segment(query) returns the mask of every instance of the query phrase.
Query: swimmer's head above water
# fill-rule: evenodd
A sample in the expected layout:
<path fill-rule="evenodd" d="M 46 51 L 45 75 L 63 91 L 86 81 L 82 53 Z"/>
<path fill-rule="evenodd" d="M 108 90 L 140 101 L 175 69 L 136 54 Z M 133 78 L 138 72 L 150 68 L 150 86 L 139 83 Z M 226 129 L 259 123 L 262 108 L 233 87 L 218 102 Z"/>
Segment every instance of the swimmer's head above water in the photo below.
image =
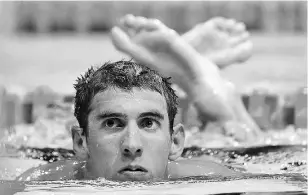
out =
<path fill-rule="evenodd" d="M 75 85 L 76 92 L 75 101 L 75 115 L 79 123 L 79 127 L 72 127 L 73 147 L 75 152 L 78 157 L 86 160 L 86 168 L 88 173 L 94 177 L 103 177 L 107 179 L 120 180 L 154 180 L 167 178 L 168 174 L 168 161 L 176 160 L 182 154 L 184 143 L 184 131 L 181 125 L 174 127 L 174 119 L 177 112 L 177 97 L 174 92 L 168 79 L 161 76 L 155 71 L 132 61 L 120 61 L 113 63 L 106 63 L 97 69 L 91 68 L 82 76 L 77 81 Z"/>

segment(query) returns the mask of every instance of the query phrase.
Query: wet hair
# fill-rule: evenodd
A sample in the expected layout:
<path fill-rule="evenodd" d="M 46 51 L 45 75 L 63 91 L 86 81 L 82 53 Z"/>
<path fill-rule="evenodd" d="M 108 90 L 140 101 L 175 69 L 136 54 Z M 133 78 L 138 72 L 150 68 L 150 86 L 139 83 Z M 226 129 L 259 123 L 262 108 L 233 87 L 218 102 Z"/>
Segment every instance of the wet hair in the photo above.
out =
<path fill-rule="evenodd" d="M 163 78 L 158 72 L 138 63 L 131 61 L 125 61 L 123 60 L 112 63 L 108 62 L 97 68 L 92 67 L 87 70 L 87 72 L 79 77 L 74 85 L 76 91 L 75 100 L 75 109 L 74 114 L 78 122 L 80 127 L 84 129 L 85 136 L 88 136 L 88 116 L 91 110 L 90 109 L 91 102 L 93 98 L 97 93 L 105 91 L 107 89 L 112 87 L 121 89 L 125 91 L 130 91 L 134 88 L 147 89 L 160 93 L 166 99 L 169 122 L 170 134 L 173 130 L 174 119 L 177 112 L 177 97 L 174 91 L 171 87 L 170 78 Z"/>

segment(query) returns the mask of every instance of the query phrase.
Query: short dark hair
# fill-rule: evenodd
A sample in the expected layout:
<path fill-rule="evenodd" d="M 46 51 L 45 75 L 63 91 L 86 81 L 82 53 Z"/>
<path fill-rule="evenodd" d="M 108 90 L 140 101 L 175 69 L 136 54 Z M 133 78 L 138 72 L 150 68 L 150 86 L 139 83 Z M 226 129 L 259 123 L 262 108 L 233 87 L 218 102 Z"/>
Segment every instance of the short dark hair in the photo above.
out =
<path fill-rule="evenodd" d="M 134 87 L 145 89 L 149 89 L 158 92 L 166 98 L 168 117 L 169 117 L 170 133 L 172 133 L 175 116 L 177 112 L 177 97 L 174 91 L 171 87 L 170 78 L 164 78 L 156 71 L 136 62 L 123 60 L 112 63 L 108 62 L 97 68 L 90 67 L 85 74 L 78 78 L 74 86 L 76 90 L 75 101 L 75 109 L 74 114 L 78 121 L 80 127 L 84 129 L 85 136 L 88 136 L 88 115 L 90 112 L 90 105 L 93 98 L 96 94 L 105 90 L 110 87 L 115 87 L 129 91 Z"/>

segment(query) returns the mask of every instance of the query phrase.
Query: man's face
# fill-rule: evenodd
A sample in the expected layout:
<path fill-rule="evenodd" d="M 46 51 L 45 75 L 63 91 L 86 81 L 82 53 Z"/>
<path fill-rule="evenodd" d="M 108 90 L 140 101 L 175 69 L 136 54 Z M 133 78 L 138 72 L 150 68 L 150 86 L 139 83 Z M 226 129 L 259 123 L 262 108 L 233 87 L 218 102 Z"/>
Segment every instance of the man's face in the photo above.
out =
<path fill-rule="evenodd" d="M 166 177 L 167 171 L 168 158 L 171 145 L 171 141 L 169 129 L 169 123 L 166 100 L 162 95 L 157 92 L 135 88 L 130 93 L 117 88 L 111 88 L 94 96 L 90 106 L 91 110 L 88 117 L 88 134 L 87 145 L 89 152 L 88 166 L 93 174 L 98 177 L 105 177 L 106 179 L 121 180 L 144 180 L 161 179 Z"/>

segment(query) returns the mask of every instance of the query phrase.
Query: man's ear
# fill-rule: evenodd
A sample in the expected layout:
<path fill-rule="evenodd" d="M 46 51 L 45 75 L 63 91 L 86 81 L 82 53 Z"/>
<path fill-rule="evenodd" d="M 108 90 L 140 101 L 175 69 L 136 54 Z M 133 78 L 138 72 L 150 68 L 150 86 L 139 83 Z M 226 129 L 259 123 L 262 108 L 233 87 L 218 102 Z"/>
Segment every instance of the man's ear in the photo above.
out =
<path fill-rule="evenodd" d="M 72 126 L 71 132 L 73 141 L 73 149 L 77 158 L 77 159 L 81 160 L 85 160 L 87 159 L 89 154 L 87 146 L 86 138 L 84 134 L 83 136 L 83 129 L 79 127 L 75 126 Z"/>
<path fill-rule="evenodd" d="M 174 127 L 173 128 L 173 133 L 171 137 L 171 147 L 169 155 L 169 160 L 171 160 L 173 161 L 180 157 L 182 153 L 184 148 L 185 134 L 184 129 L 182 124 L 179 124 Z"/>

